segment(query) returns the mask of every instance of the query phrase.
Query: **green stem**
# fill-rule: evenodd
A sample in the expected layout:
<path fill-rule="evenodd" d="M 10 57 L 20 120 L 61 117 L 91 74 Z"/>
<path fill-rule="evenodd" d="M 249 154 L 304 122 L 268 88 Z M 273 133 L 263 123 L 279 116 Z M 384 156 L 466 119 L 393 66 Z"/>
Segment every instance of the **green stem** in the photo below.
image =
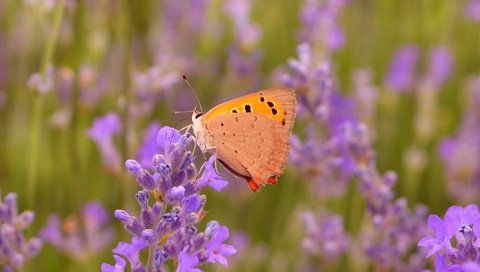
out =
<path fill-rule="evenodd" d="M 39 145 L 40 131 L 43 109 L 43 96 L 38 93 L 33 96 L 33 113 L 31 121 L 30 138 L 29 165 L 27 175 L 27 196 L 28 206 L 31 207 L 34 202 L 34 196 L 36 189 L 36 181 L 38 177 L 39 153 Z M 56 8 L 51 32 L 46 45 L 42 61 L 41 72 L 43 77 L 46 77 L 47 70 L 49 63 L 51 63 L 55 46 L 57 40 L 64 8 L 64 0 L 59 0 Z"/>
<path fill-rule="evenodd" d="M 132 129 L 131 125 L 132 121 L 129 115 L 129 111 L 132 99 L 132 94 L 131 90 L 132 86 L 131 77 L 131 22 L 130 17 L 132 16 L 130 7 L 128 1 L 125 0 L 121 2 L 118 19 L 118 26 L 117 30 L 119 39 L 124 51 L 124 57 L 122 66 L 123 78 L 122 87 L 123 85 L 123 98 L 125 99 L 125 103 L 121 109 L 120 113 L 123 126 L 123 132 L 121 142 L 121 151 L 122 161 L 125 161 L 132 153 L 130 149 L 129 131 Z M 125 208 L 133 205 L 131 194 L 134 190 L 134 183 L 129 177 L 125 178 L 127 175 L 123 174 L 124 187 L 123 185 L 125 201 Z"/>

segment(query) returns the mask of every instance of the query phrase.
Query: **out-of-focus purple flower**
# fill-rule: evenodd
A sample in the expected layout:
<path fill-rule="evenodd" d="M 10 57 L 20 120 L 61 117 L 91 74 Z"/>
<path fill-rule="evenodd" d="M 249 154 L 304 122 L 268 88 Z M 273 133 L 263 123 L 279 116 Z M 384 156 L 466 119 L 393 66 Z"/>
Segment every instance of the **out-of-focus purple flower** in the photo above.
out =
<path fill-rule="evenodd" d="M 161 126 L 158 122 L 152 122 L 146 130 L 144 137 L 143 142 L 139 149 L 138 155 L 138 159 L 141 165 L 148 169 L 152 169 L 153 165 L 152 158 L 155 154 L 160 152 L 159 147 L 157 143 L 157 135 L 159 130 Z"/>
<path fill-rule="evenodd" d="M 193 163 L 194 157 L 190 149 L 192 141 L 191 135 L 187 134 L 182 135 L 179 131 L 169 127 L 163 127 L 159 130 L 156 138 L 159 152 L 153 155 L 153 165 L 154 173 L 152 174 L 137 162 L 129 159 L 125 164 L 128 170 L 135 175 L 140 186 L 144 189 L 135 195 L 140 208 L 140 212 L 138 217 L 131 215 L 123 210 L 115 210 L 115 217 L 122 221 L 126 230 L 135 238 L 128 250 L 114 250 L 115 254 L 123 255 L 130 263 L 133 271 L 144 269 L 151 271 L 162 271 L 164 263 L 169 259 L 178 262 L 177 271 L 196 271 L 197 267 L 207 262 L 227 264 L 227 257 L 236 252 L 232 246 L 223 243 L 228 237 L 228 229 L 214 221 L 208 222 L 206 232 L 197 232 L 197 225 L 205 214 L 203 210 L 206 200 L 205 196 L 199 194 L 200 189 L 210 182 L 215 189 L 221 189 L 225 181 L 220 181 L 218 176 L 214 175 L 210 160 L 207 164 L 202 180 L 197 180 L 197 169 Z M 137 254 L 144 249 L 148 249 L 155 257 L 149 259 L 148 264 L 143 264 Z M 134 247 L 135 242 L 141 241 L 146 246 Z M 125 253 L 126 251 L 130 252 L 133 247 L 135 255 Z M 148 201 L 152 196 L 154 200 L 153 205 Z M 105 269 L 111 269 L 111 265 L 104 265 Z"/>
<path fill-rule="evenodd" d="M 116 173 L 120 170 L 120 155 L 118 150 L 115 145 L 113 137 L 118 134 L 122 131 L 122 127 L 121 123 L 120 118 L 116 113 L 110 112 L 103 116 L 96 118 L 93 123 L 91 128 L 89 128 L 88 133 L 89 137 L 94 140 L 99 150 L 102 157 L 103 163 L 108 169 Z"/>
<path fill-rule="evenodd" d="M 74 85 L 73 87 L 75 76 L 75 74 L 71 68 L 64 66 L 57 69 L 56 74 L 56 90 L 61 101 L 65 103 L 66 103 L 70 102 L 73 90 Z"/>
<path fill-rule="evenodd" d="M 415 83 L 416 79 L 417 64 L 420 56 L 419 48 L 415 45 L 405 45 L 397 50 L 394 55 L 389 69 L 385 80 L 387 85 L 388 89 L 397 92 L 406 92 L 410 91 Z"/>
<path fill-rule="evenodd" d="M 134 86 L 135 92 L 140 99 L 144 102 L 152 101 L 156 101 L 164 97 L 172 91 L 172 87 L 181 80 L 181 79 L 178 73 L 171 71 L 165 71 L 166 67 L 160 65 L 156 65 L 151 67 L 147 70 L 143 72 L 136 72 L 134 75 Z"/>
<path fill-rule="evenodd" d="M 438 88 L 440 86 L 446 82 L 452 74 L 453 58 L 448 48 L 443 46 L 438 46 L 433 48 L 430 52 L 429 59 L 429 65 L 428 70 L 426 76 L 426 80 L 431 83 Z"/>
<path fill-rule="evenodd" d="M 366 69 L 362 69 L 355 72 L 353 77 L 354 85 L 354 94 L 353 99 L 355 100 L 357 108 L 359 118 L 358 119 L 365 123 L 370 128 L 370 132 L 374 131 L 373 130 L 373 126 L 375 122 L 376 104 L 378 97 L 378 91 L 377 87 L 373 85 L 372 72 Z"/>
<path fill-rule="evenodd" d="M 368 127 L 357 119 L 355 104 L 338 90 L 328 61 L 317 61 L 324 60 L 313 52 L 308 44 L 301 44 L 298 48 L 298 60 L 289 60 L 290 74 L 283 74 L 282 80 L 287 86 L 297 90 L 298 111 L 297 122 L 306 121 L 305 137 L 303 141 L 297 136 L 292 136 L 290 158 L 301 174 L 307 177 L 313 199 L 342 196 L 347 184 L 355 178 L 359 181 L 359 190 L 365 200 L 367 222 L 372 222 L 364 228 L 361 234 L 362 246 L 372 265 L 379 270 L 416 271 L 424 268 L 425 260 L 419 252 L 412 253 L 419 238 L 424 235 L 424 219 L 427 210 L 422 206 L 417 206 L 414 211 L 410 211 L 404 199 L 396 199 L 392 188 L 396 181 L 396 173 L 390 172 L 381 175 L 376 168 L 375 153 L 371 144 Z"/>
<path fill-rule="evenodd" d="M 224 10 L 230 17 L 234 23 L 235 31 L 235 39 L 238 44 L 242 48 L 246 49 L 251 48 L 257 43 L 261 35 L 261 31 L 257 24 L 252 23 L 250 18 L 251 8 L 251 0 L 227 0 L 224 5 Z"/>
<path fill-rule="evenodd" d="M 93 201 L 83 205 L 80 219 L 72 215 L 62 221 L 59 216 L 54 214 L 49 217 L 47 225 L 41 231 L 40 236 L 43 240 L 49 243 L 69 256 L 78 260 L 85 260 L 90 256 L 102 251 L 113 240 L 115 233 L 113 229 L 107 225 L 111 222 L 111 218 L 100 203 Z"/>
<path fill-rule="evenodd" d="M 302 246 L 305 252 L 309 255 L 320 258 L 322 261 L 329 262 L 335 262 L 348 248 L 350 244 L 350 237 L 344 232 L 343 221 L 340 216 L 330 215 L 324 215 L 318 220 L 311 211 L 302 212 L 302 219 L 305 226 L 306 234 L 302 241 Z"/>
<path fill-rule="evenodd" d="M 434 231 L 434 236 L 426 236 L 418 242 L 418 246 L 425 247 L 429 250 L 427 257 L 435 254 L 435 267 L 437 271 L 479 271 L 474 269 L 480 268 L 480 251 L 479 247 L 480 243 L 480 213 L 477 205 L 471 204 L 464 208 L 459 206 L 453 206 L 448 209 L 443 220 L 436 215 L 430 215 L 428 222 L 429 227 Z"/>
<path fill-rule="evenodd" d="M 229 49 L 227 65 L 227 73 L 225 77 L 224 83 L 229 85 L 234 84 L 238 88 L 249 89 L 253 89 L 258 87 L 260 80 L 258 69 L 258 65 L 261 59 L 262 55 L 261 51 L 256 46 L 261 38 L 261 30 L 258 24 L 253 23 L 250 18 L 251 14 L 251 0 L 227 0 L 223 7 L 224 11 L 232 20 L 234 27 L 234 39 L 232 44 Z"/>
<path fill-rule="evenodd" d="M 96 104 L 100 99 L 104 95 L 108 88 L 107 79 L 105 75 L 101 74 L 94 68 L 88 65 L 83 65 L 78 73 L 78 84 L 80 97 L 79 98 L 82 105 L 86 107 L 90 107 Z"/>
<path fill-rule="evenodd" d="M 471 202 L 478 202 L 480 194 L 480 138 L 477 136 L 480 135 L 480 77 L 472 78 L 469 85 L 469 105 L 466 110 L 460 127 L 455 135 L 444 139 L 439 146 L 439 153 L 444 165 L 448 190 L 447 191 L 460 203 L 465 204 Z"/>
<path fill-rule="evenodd" d="M 480 22 L 480 0 L 471 0 L 465 5 L 464 9 L 465 15 L 471 20 L 476 22 Z"/>
<path fill-rule="evenodd" d="M 41 94 L 44 94 L 52 90 L 54 86 L 54 81 L 55 69 L 53 65 L 54 64 L 49 64 L 46 69 L 44 74 L 40 73 L 35 73 L 30 76 L 27 83 L 29 87 L 33 90 L 37 91 Z"/>
<path fill-rule="evenodd" d="M 329 102 L 335 89 L 332 78 L 330 63 L 325 61 L 316 61 L 310 45 L 305 43 L 297 46 L 298 59 L 289 59 L 288 63 L 289 69 L 289 73 L 282 74 L 280 80 L 284 85 L 297 91 L 297 118 L 315 118 L 321 120 L 326 120 L 332 116 L 332 112 L 329 107 Z"/>
<path fill-rule="evenodd" d="M 338 20 L 341 10 L 348 4 L 349 0 L 332 0 L 328 1 L 314 0 L 307 0 L 305 3 L 301 11 L 300 19 L 302 23 L 302 27 L 299 34 L 299 41 L 303 43 L 308 43 L 312 45 L 315 45 L 328 51 L 335 51 L 343 47 L 345 40 L 343 33 L 338 24 Z"/>
<path fill-rule="evenodd" d="M 28 241 L 22 232 L 34 221 L 34 213 L 31 211 L 25 211 L 19 214 L 17 204 L 17 195 L 14 193 L 8 193 L 0 204 L 0 266 L 6 271 L 13 271 L 21 268 L 26 262 L 37 254 L 41 248 L 42 244 L 42 240 L 38 238 L 31 238 Z"/>

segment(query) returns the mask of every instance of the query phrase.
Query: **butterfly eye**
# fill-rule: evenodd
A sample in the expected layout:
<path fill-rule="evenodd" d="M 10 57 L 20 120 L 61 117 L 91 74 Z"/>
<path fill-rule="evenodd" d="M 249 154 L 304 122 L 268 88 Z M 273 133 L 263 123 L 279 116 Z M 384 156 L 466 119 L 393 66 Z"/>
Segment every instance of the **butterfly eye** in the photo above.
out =
<path fill-rule="evenodd" d="M 195 119 L 197 119 L 203 115 L 203 113 L 198 113 L 195 115 Z"/>

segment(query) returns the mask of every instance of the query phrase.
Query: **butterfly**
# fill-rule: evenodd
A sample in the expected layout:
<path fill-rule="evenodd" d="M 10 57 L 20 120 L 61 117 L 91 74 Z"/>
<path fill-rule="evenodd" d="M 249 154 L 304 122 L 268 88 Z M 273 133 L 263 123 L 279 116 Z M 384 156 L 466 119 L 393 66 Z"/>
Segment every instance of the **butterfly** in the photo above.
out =
<path fill-rule="evenodd" d="M 282 174 L 287 164 L 290 145 L 289 139 L 294 125 L 296 113 L 296 100 L 295 91 L 287 88 L 272 88 L 263 90 L 233 99 L 218 105 L 205 113 L 194 111 L 192 115 L 192 127 L 197 144 L 204 153 L 208 151 L 215 154 L 218 161 L 228 170 L 237 176 L 244 178 L 252 191 L 256 191 L 267 184 L 276 184 L 278 176 Z"/>

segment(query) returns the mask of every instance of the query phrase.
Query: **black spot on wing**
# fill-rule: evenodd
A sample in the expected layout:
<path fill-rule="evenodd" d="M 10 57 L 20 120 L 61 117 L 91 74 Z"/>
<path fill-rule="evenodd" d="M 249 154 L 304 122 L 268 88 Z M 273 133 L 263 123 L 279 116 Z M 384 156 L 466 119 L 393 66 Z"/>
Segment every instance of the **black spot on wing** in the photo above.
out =
<path fill-rule="evenodd" d="M 245 107 L 244 107 L 246 112 L 248 113 L 251 112 L 251 105 L 247 105 L 249 104 L 245 105 Z"/>

